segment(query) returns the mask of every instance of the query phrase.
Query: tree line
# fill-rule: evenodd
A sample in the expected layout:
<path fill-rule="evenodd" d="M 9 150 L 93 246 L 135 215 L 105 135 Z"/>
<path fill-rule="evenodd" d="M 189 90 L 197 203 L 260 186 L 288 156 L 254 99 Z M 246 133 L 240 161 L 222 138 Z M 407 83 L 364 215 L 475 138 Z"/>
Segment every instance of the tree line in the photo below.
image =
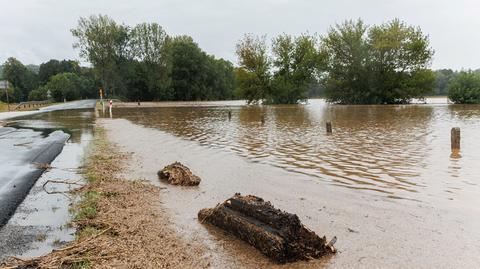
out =
<path fill-rule="evenodd" d="M 118 23 L 107 16 L 93 15 L 87 18 L 80 18 L 77 27 L 71 30 L 76 42 L 72 45 L 79 50 L 81 58 L 90 63 L 91 67 L 81 67 L 78 62 L 69 60 L 51 60 L 37 67 L 24 65 L 14 58 L 9 58 L 3 66 L 0 74 L 14 86 L 9 91 L 13 101 L 53 99 L 57 101 L 98 97 L 98 89 L 102 87 L 107 97 L 133 101 L 167 100 L 172 101 L 246 99 L 248 103 L 281 104 L 293 104 L 305 101 L 309 97 L 325 97 L 328 102 L 343 104 L 382 104 L 409 103 L 412 99 L 434 94 L 448 94 L 453 102 L 479 102 L 478 73 L 471 71 L 431 70 L 430 66 L 434 53 L 427 35 L 423 34 L 420 28 L 408 25 L 397 18 L 384 24 L 368 26 L 361 20 L 352 20 L 332 26 L 325 36 L 306 34 L 295 36 L 284 34 L 269 40 L 265 36 L 245 35 L 236 45 L 237 67 L 227 60 L 217 58 L 204 52 L 190 36 L 171 36 L 157 23 L 141 23 L 132 27 Z M 4 93 L 0 93 L 0 99 L 5 100 Z"/>
<path fill-rule="evenodd" d="M 190 36 L 169 36 L 162 27 L 156 23 L 144 23 L 131 27 L 123 24 L 119 24 L 107 16 L 94 15 L 87 18 L 81 18 L 76 28 L 72 30 L 72 35 L 78 39 L 74 46 L 80 50 L 80 56 L 92 64 L 94 73 L 99 80 L 106 93 L 113 97 L 125 98 L 129 100 L 217 100 L 233 98 L 234 84 L 233 64 L 223 59 L 218 59 L 204 52 Z"/>

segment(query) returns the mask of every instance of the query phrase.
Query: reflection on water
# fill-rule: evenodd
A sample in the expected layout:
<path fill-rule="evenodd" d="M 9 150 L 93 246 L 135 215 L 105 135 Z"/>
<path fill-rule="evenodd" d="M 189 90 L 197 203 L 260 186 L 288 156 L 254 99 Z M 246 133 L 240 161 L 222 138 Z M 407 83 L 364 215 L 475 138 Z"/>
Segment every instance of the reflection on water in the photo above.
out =
<path fill-rule="evenodd" d="M 451 198 L 452 190 L 475 186 L 474 192 L 480 191 L 475 178 L 480 175 L 480 171 L 474 164 L 480 162 L 480 151 L 476 150 L 480 144 L 475 138 L 480 136 L 480 106 L 434 105 L 362 106 L 340 106 L 328 105 L 320 100 L 310 100 L 309 105 L 206 107 L 120 108 L 115 110 L 114 117 L 126 118 L 145 126 L 159 129 L 187 139 L 198 141 L 201 145 L 231 150 L 255 162 L 265 163 L 295 172 L 306 174 L 317 180 L 344 187 L 375 191 L 387 197 L 419 200 L 426 195 Z M 450 158 L 450 128 L 458 125 L 462 130 L 462 146 L 461 157 Z M 325 129 L 325 121 L 331 121 L 333 125 L 333 134 L 327 135 Z M 230 121 L 228 116 L 229 110 L 232 114 Z M 455 177 L 462 180 L 452 181 Z"/>
<path fill-rule="evenodd" d="M 91 109 L 76 109 L 74 110 L 70 110 L 54 111 L 17 118 L 16 120 L 10 122 L 7 126 L 18 128 L 29 129 L 42 132 L 45 137 L 52 132 L 58 130 L 60 130 L 71 135 L 69 142 L 74 143 L 79 143 L 83 134 L 91 134 L 94 121 L 94 111 Z"/>

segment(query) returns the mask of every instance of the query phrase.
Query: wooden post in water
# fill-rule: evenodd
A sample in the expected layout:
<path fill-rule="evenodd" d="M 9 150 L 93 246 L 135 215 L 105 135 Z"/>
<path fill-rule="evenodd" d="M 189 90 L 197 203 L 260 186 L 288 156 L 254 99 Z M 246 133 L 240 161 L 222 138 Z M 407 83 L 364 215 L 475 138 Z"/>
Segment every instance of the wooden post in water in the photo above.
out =
<path fill-rule="evenodd" d="M 456 151 L 460 150 L 460 146 L 461 134 L 460 129 L 459 127 L 455 127 L 451 129 L 451 147 L 452 151 Z"/>
<path fill-rule="evenodd" d="M 265 115 L 262 115 L 261 120 L 261 124 L 264 125 L 265 123 Z"/>
<path fill-rule="evenodd" d="M 326 122 L 326 132 L 329 134 L 333 133 L 332 132 L 332 126 L 331 122 Z"/>
<path fill-rule="evenodd" d="M 230 122 L 232 115 L 232 113 L 229 109 L 228 114 L 228 119 Z"/>

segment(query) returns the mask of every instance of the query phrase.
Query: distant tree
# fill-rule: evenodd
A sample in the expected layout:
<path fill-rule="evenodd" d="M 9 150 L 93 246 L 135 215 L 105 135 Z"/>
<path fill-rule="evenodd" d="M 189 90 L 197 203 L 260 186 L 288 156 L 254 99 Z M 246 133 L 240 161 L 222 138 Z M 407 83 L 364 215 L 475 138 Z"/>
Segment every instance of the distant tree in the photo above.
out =
<path fill-rule="evenodd" d="M 366 39 L 367 27 L 361 20 L 357 21 L 347 21 L 330 29 L 326 37 L 322 38 L 322 54 L 327 57 L 327 67 L 326 65 L 327 77 L 325 78 L 326 96 L 327 100 L 331 102 L 338 102 L 354 104 L 369 102 L 369 87 L 368 83 L 369 79 L 369 45 Z"/>
<path fill-rule="evenodd" d="M 372 84 L 370 88 L 370 92 L 371 96 L 369 101 L 373 103 L 408 103 L 413 98 L 423 98 L 425 94 L 433 92 L 435 77 L 432 71 L 428 69 L 434 52 L 430 47 L 428 37 L 424 35 L 420 29 L 408 25 L 397 19 L 395 19 L 387 23 L 376 26 L 372 26 L 369 30 L 370 63 L 372 72 L 370 72 Z"/>
<path fill-rule="evenodd" d="M 39 92 L 34 94 L 42 97 L 42 98 L 46 96 L 46 92 L 50 91 L 52 97 L 55 101 L 60 102 L 64 100 L 70 101 L 79 99 L 81 97 L 82 87 L 82 83 L 81 79 L 77 74 L 71 73 L 63 73 L 52 76 L 47 84 L 39 89 Z"/>
<path fill-rule="evenodd" d="M 3 78 L 8 81 L 12 84 L 17 94 L 12 101 L 18 102 L 21 101 L 25 101 L 28 97 L 29 92 L 37 87 L 38 83 L 38 79 L 37 75 L 25 66 L 19 61 L 12 57 L 8 58 L 4 65 L 3 70 Z"/>
<path fill-rule="evenodd" d="M 325 81 L 327 100 L 333 102 L 356 104 L 408 103 L 413 98 L 423 98 L 425 94 L 432 92 L 434 87 L 435 77 L 434 73 L 428 68 L 430 64 L 433 52 L 429 45 L 428 37 L 424 35 L 419 28 L 408 26 L 399 20 L 395 19 L 390 22 L 377 26 L 367 27 L 361 20 L 353 21 L 348 21 L 331 29 L 328 34 L 323 40 L 323 52 L 328 57 L 327 74 Z"/>
<path fill-rule="evenodd" d="M 315 80 L 315 75 L 320 66 L 320 59 L 317 50 L 317 43 L 314 37 L 303 35 L 295 38 L 287 35 L 281 35 L 274 39 L 272 48 L 273 54 L 273 65 L 275 69 L 272 82 L 271 90 L 268 94 L 268 103 L 294 104 L 300 101 L 306 100 L 308 96 L 308 88 Z"/>
<path fill-rule="evenodd" d="M 77 38 L 77 42 L 74 44 L 74 48 L 80 49 L 80 56 L 89 61 L 93 65 L 95 72 L 99 79 L 103 87 L 107 93 L 121 96 L 126 94 L 126 86 L 122 72 L 122 64 L 128 64 L 131 57 L 129 44 L 129 30 L 127 26 L 118 24 L 112 19 L 107 16 L 99 15 L 93 15 L 88 18 L 81 18 L 79 19 L 77 28 L 71 30 L 73 36 Z"/>
<path fill-rule="evenodd" d="M 45 85 L 49 80 L 51 76 L 62 73 L 74 73 L 79 74 L 81 69 L 77 61 L 69 60 L 64 60 L 60 61 L 52 59 L 47 62 L 40 65 L 38 74 L 40 83 Z"/>
<path fill-rule="evenodd" d="M 449 82 L 448 87 L 448 95 L 449 99 L 455 103 L 464 104 L 480 104 L 480 74 L 473 71 L 462 71 L 454 78 Z"/>
<path fill-rule="evenodd" d="M 236 44 L 236 52 L 239 62 L 240 68 L 236 71 L 237 77 L 238 89 L 238 93 L 250 103 L 255 103 L 265 100 L 270 90 L 270 81 L 271 77 L 270 70 L 271 61 L 267 51 L 266 37 L 256 37 L 251 34 L 247 34 Z"/>
<path fill-rule="evenodd" d="M 454 72 L 453 70 L 449 69 L 441 69 L 435 71 L 436 79 L 436 84 L 434 93 L 437 95 L 447 95 L 448 91 L 447 87 L 449 82 L 456 76 L 458 72 Z"/>
<path fill-rule="evenodd" d="M 135 76 L 142 77 L 143 90 L 137 92 L 137 96 L 133 96 L 130 92 L 131 98 L 145 100 L 153 100 L 170 99 L 171 97 L 168 91 L 171 82 L 169 77 L 170 67 L 168 59 L 169 55 L 168 47 L 169 37 L 160 25 L 153 23 L 149 24 L 143 23 L 134 27 L 131 32 L 130 39 L 132 54 L 141 64 L 135 64 L 134 70 Z M 138 86 L 138 77 L 135 80 Z"/>

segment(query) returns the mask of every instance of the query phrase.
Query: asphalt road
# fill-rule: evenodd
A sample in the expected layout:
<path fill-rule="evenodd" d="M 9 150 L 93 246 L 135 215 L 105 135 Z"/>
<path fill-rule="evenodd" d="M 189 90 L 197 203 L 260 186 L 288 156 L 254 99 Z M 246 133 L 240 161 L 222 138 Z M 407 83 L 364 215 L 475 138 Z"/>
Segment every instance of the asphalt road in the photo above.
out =
<path fill-rule="evenodd" d="M 69 102 L 61 104 L 52 105 L 47 107 L 40 108 L 39 110 L 29 111 L 18 111 L 6 112 L 0 113 L 0 120 L 4 120 L 13 118 L 18 117 L 26 116 L 35 114 L 61 110 L 82 109 L 94 108 L 96 103 L 96 99 L 89 99 L 87 100 L 81 100 Z"/>
<path fill-rule="evenodd" d="M 62 150 L 70 135 L 61 131 L 55 131 L 50 133 L 24 128 L 0 127 L 0 228 L 4 225 L 15 212 L 16 208 L 23 200 L 37 180 L 45 170 L 45 164 L 50 164 Z M 81 100 L 72 102 L 50 106 L 30 113 L 24 113 L 12 112 L 0 113 L 0 119 L 5 119 L 14 117 L 25 116 L 53 111 L 77 109 L 86 109 L 95 107 L 96 100 Z"/>

